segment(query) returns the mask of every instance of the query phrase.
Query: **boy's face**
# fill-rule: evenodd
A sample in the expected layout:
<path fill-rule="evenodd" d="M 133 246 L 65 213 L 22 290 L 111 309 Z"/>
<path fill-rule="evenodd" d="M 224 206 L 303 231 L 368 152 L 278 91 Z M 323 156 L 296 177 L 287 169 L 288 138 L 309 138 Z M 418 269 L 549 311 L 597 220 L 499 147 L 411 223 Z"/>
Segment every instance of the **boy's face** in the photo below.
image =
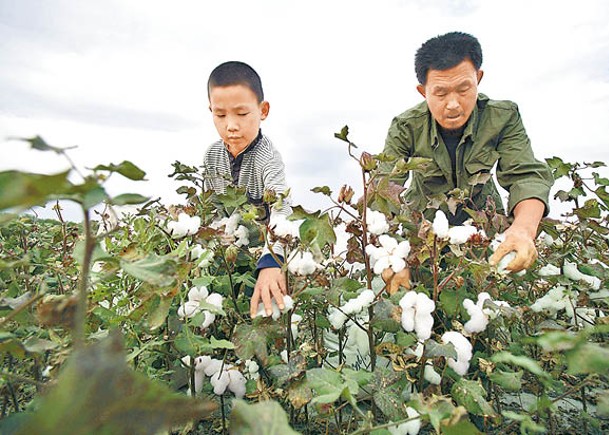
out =
<path fill-rule="evenodd" d="M 214 124 L 219 134 L 231 153 L 235 155 L 248 146 L 258 135 L 261 121 L 267 118 L 270 106 L 268 102 L 264 101 L 259 103 L 255 94 L 248 86 L 238 84 L 211 88 L 209 96 L 210 102 L 210 111 L 212 112 Z"/>
<path fill-rule="evenodd" d="M 429 69 L 426 84 L 417 86 L 417 90 L 426 100 L 430 111 L 434 119 L 444 128 L 450 130 L 455 130 L 465 126 L 476 104 L 478 92 L 477 87 L 483 75 L 482 70 L 476 70 L 471 61 L 466 60 L 448 70 L 439 70 Z"/>

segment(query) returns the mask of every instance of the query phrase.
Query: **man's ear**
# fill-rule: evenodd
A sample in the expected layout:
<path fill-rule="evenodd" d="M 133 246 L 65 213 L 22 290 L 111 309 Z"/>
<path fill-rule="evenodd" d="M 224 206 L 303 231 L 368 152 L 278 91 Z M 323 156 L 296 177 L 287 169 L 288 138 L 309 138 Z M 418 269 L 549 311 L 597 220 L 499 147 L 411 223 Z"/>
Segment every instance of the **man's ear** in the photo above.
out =
<path fill-rule="evenodd" d="M 418 84 L 416 88 L 419 93 L 425 98 L 426 98 L 426 95 L 425 86 L 421 84 Z"/>
<path fill-rule="evenodd" d="M 208 107 L 210 112 L 212 112 L 211 102 Z"/>
<path fill-rule="evenodd" d="M 262 120 L 266 119 L 269 113 L 270 109 L 270 104 L 268 101 L 264 101 L 261 103 L 260 109 L 261 107 L 261 118 Z"/>
<path fill-rule="evenodd" d="M 477 71 L 477 78 L 478 84 L 480 83 L 484 74 L 483 69 L 482 71 L 481 69 Z"/>

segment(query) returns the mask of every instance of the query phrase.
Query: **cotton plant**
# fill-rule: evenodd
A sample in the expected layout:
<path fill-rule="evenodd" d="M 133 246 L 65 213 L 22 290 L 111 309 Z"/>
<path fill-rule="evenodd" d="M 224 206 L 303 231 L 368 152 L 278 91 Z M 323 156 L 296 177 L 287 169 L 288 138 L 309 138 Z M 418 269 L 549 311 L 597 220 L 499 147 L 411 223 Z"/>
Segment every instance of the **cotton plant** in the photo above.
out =
<path fill-rule="evenodd" d="M 215 395 L 223 395 L 228 390 L 232 392 L 236 398 L 241 399 L 244 397 L 246 390 L 246 377 L 236 368 L 229 364 L 224 364 L 222 360 L 214 359 L 207 355 L 199 356 L 194 359 L 194 387 L 196 393 L 201 393 L 205 376 L 208 376 Z M 186 367 L 190 367 L 190 356 L 182 357 L 182 361 Z"/>
<path fill-rule="evenodd" d="M 272 312 L 270 315 L 273 320 L 277 320 L 284 313 L 290 310 L 294 307 L 294 302 L 290 295 L 283 295 L 284 308 L 280 310 L 274 298 L 271 302 L 272 304 Z M 259 304 L 257 313 L 255 317 L 261 317 L 265 318 L 269 316 L 266 312 L 265 308 L 263 304 Z"/>
<path fill-rule="evenodd" d="M 467 372 L 469 368 L 471 357 L 472 359 L 472 352 L 473 346 L 465 336 L 456 331 L 447 331 L 442 335 L 441 339 L 444 344 L 452 343 L 457 354 L 457 360 L 451 357 L 447 358 L 447 364 L 459 375 L 464 376 Z"/>
<path fill-rule="evenodd" d="M 314 260 L 312 252 L 296 250 L 291 252 L 288 258 L 288 271 L 293 274 L 303 276 L 309 275 L 323 268 L 323 266 Z"/>
<path fill-rule="evenodd" d="M 172 238 L 176 239 L 195 234 L 197 233 L 200 227 L 201 223 L 201 218 L 198 216 L 191 216 L 184 212 L 179 212 L 177 220 L 172 220 L 167 223 L 167 228 L 171 234 Z"/>
<path fill-rule="evenodd" d="M 234 238 L 234 245 L 238 247 L 244 247 L 249 245 L 249 233 L 247 229 L 244 225 L 240 225 L 241 217 L 240 213 L 234 213 L 229 217 L 225 217 L 221 219 L 213 221 L 210 225 L 210 227 L 217 230 L 224 227 L 224 234 L 232 241 Z"/>
<path fill-rule="evenodd" d="M 405 331 L 410 332 L 415 331 L 417 338 L 421 341 L 425 341 L 431 337 L 434 321 L 432 313 L 435 309 L 435 303 L 426 294 L 413 291 L 409 291 L 403 296 L 399 302 L 400 307 L 402 308 L 401 321 L 402 326 Z"/>
<path fill-rule="evenodd" d="M 395 274 L 401 272 L 406 266 L 406 259 L 410 251 L 410 243 L 406 240 L 399 242 L 394 238 L 385 234 L 378 237 L 379 247 L 372 244 L 367 245 L 365 249 L 367 255 L 369 256 L 370 264 L 375 274 L 380 275 L 386 268 L 391 268 Z"/>
<path fill-rule="evenodd" d="M 413 407 L 407 407 L 406 411 L 408 418 L 413 420 L 402 423 L 398 425 L 390 426 L 386 429 L 393 435 L 416 435 L 419 433 L 421 426 L 421 422 L 420 418 L 416 418 L 420 415 Z"/>
<path fill-rule="evenodd" d="M 244 362 L 245 370 L 244 376 L 248 379 L 257 380 L 260 376 L 259 371 L 259 367 L 258 363 L 254 360 L 249 359 Z"/>
<path fill-rule="evenodd" d="M 386 233 L 389 229 L 389 225 L 384 214 L 378 211 L 367 208 L 366 211 L 366 225 L 367 229 L 371 234 L 380 235 Z"/>
<path fill-rule="evenodd" d="M 432 231 L 437 238 L 442 239 L 448 239 L 449 235 L 449 223 L 447 218 L 445 214 L 442 210 L 437 210 L 434 219 L 432 223 Z"/>
<path fill-rule="evenodd" d="M 368 366 L 369 360 L 369 355 L 370 351 L 368 334 L 360 325 L 366 324 L 369 319 L 367 311 L 363 311 L 354 316 L 354 320 L 346 319 L 342 324 L 333 325 L 339 328 L 344 326 L 344 336 L 347 339 L 341 344 L 338 334 L 328 331 L 323 335 L 324 346 L 330 354 L 334 354 L 337 356 L 331 356 L 327 357 L 327 361 L 333 366 L 339 365 L 338 352 L 341 351 L 346 365 L 355 368 Z"/>
<path fill-rule="evenodd" d="M 196 264 L 196 266 L 203 269 L 208 267 L 211 263 L 214 257 L 214 253 L 213 250 L 204 248 L 199 244 L 194 244 L 190 249 L 190 254 L 192 259 Z"/>
<path fill-rule="evenodd" d="M 590 326 L 594 325 L 597 316 L 596 309 L 588 307 L 576 307 L 579 292 L 572 290 L 570 291 L 567 287 L 558 285 L 549 290 L 544 296 L 536 300 L 530 307 L 533 312 L 542 312 L 552 317 L 557 317 L 558 313 L 564 310 L 566 315 L 570 320 L 572 324 L 579 326 Z M 605 315 L 600 311 L 599 316 Z"/>
<path fill-rule="evenodd" d="M 217 314 L 208 310 L 201 306 L 202 302 L 217 308 L 218 310 L 222 311 L 223 296 L 217 293 L 209 293 L 208 289 L 204 286 L 200 287 L 195 286 L 190 289 L 188 293 L 188 298 L 186 302 L 179 307 L 177 313 L 179 318 L 184 319 L 193 317 L 201 312 L 204 314 L 204 319 L 200 326 L 200 327 L 204 329 L 210 326 L 215 320 Z"/>
<path fill-rule="evenodd" d="M 489 318 L 493 318 L 497 316 L 500 307 L 510 307 L 507 302 L 498 300 L 493 301 L 489 294 L 485 292 L 481 292 L 478 296 L 476 304 L 470 299 L 466 298 L 463 302 L 463 306 L 467 311 L 470 318 L 464 325 L 464 331 L 469 335 L 482 332 L 485 330 L 489 322 Z M 494 307 L 485 306 L 485 301 L 490 301 Z"/>

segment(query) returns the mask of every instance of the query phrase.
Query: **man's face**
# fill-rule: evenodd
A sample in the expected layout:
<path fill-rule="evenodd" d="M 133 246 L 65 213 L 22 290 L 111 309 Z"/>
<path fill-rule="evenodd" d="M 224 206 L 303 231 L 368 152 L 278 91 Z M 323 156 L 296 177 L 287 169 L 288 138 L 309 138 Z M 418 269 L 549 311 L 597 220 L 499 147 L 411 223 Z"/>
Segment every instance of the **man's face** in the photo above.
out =
<path fill-rule="evenodd" d="M 219 134 L 231 153 L 235 154 L 241 151 L 253 141 L 258 134 L 261 121 L 267 117 L 269 110 L 269 103 L 265 101 L 259 103 L 255 94 L 250 88 L 244 85 L 229 85 L 231 86 L 213 87 L 210 91 L 210 111 L 212 112 L 214 124 Z"/>
<path fill-rule="evenodd" d="M 426 85 L 417 85 L 417 89 L 426 100 L 431 113 L 440 126 L 446 129 L 453 130 L 463 127 L 467 122 L 476 104 L 478 92 L 477 87 L 483 75 L 482 69 L 477 71 L 471 61 L 466 60 L 448 70 L 435 70 L 431 68 L 428 72 Z"/>

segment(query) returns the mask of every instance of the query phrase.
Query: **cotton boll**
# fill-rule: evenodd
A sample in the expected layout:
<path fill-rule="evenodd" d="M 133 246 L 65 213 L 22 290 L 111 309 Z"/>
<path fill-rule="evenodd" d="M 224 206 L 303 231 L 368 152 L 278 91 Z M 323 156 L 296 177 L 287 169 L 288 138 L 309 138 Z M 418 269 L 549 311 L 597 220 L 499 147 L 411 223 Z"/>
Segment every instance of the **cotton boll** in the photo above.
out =
<path fill-rule="evenodd" d="M 473 348 L 471 344 L 461 333 L 454 331 L 447 331 L 442 336 L 443 344 L 452 343 L 457 353 L 457 359 L 447 358 L 448 365 L 458 374 L 462 376 L 466 374 L 469 367 L 469 363 L 472 357 L 472 350 Z"/>
<path fill-rule="evenodd" d="M 171 221 L 166 225 L 173 238 L 180 238 L 189 235 L 195 234 L 198 230 L 200 226 L 201 222 L 200 217 L 196 216 L 192 217 L 182 211 L 178 216 L 178 221 Z"/>
<path fill-rule="evenodd" d="M 222 308 L 223 300 L 223 296 L 217 293 L 213 293 L 208 296 L 205 300 L 208 304 L 213 305 L 219 308 Z"/>
<path fill-rule="evenodd" d="M 468 225 L 462 226 L 457 226 L 450 229 L 448 233 L 449 239 L 449 243 L 455 245 L 463 244 L 467 242 L 472 235 L 479 233 L 476 227 Z"/>
<path fill-rule="evenodd" d="M 191 301 L 196 301 L 198 302 L 208 297 L 208 289 L 204 286 L 200 287 L 193 287 L 189 290 L 188 295 L 188 300 Z"/>
<path fill-rule="evenodd" d="M 340 308 L 347 315 L 361 312 L 363 309 L 369 307 L 375 299 L 375 295 L 372 290 L 366 289 L 360 293 L 357 297 L 350 300 Z"/>
<path fill-rule="evenodd" d="M 428 381 L 430 383 L 435 385 L 439 385 L 440 384 L 442 379 L 440 375 L 436 372 L 432 364 L 426 364 L 424 371 L 424 379 Z"/>
<path fill-rule="evenodd" d="M 514 251 L 512 251 L 503 256 L 503 257 L 499 262 L 496 267 L 497 272 L 501 274 L 506 274 L 510 271 L 505 269 L 513 259 L 516 258 L 517 253 Z"/>
<path fill-rule="evenodd" d="M 214 388 L 214 394 L 218 395 L 222 395 L 226 390 L 230 382 L 230 378 L 228 372 L 224 369 L 213 374 L 210 378 L 210 382 Z"/>
<path fill-rule="evenodd" d="M 279 237 L 285 237 L 290 236 L 294 238 L 299 238 L 299 229 L 300 225 L 305 221 L 303 220 L 299 220 L 291 221 L 286 218 L 286 216 L 278 214 L 271 214 L 269 225 L 272 229 L 275 235 Z"/>
<path fill-rule="evenodd" d="M 386 429 L 393 435 L 416 435 L 420 432 L 421 421 L 418 417 L 419 413 L 411 407 L 407 407 L 406 411 L 409 418 L 415 418 L 412 420 L 398 425 L 390 426 Z"/>
<path fill-rule="evenodd" d="M 178 317 L 182 319 L 187 318 L 191 318 L 200 311 L 200 306 L 198 301 L 189 301 L 179 307 L 177 313 Z"/>
<path fill-rule="evenodd" d="M 209 312 L 210 311 L 205 311 L 203 312 L 204 316 L 204 320 L 200 326 L 202 329 L 206 329 L 208 327 L 215 321 L 215 316 L 214 314 Z"/>
<path fill-rule="evenodd" d="M 337 309 L 332 306 L 329 310 L 328 319 L 333 328 L 337 330 L 343 327 L 344 323 L 347 321 L 348 317 L 344 313 Z"/>
<path fill-rule="evenodd" d="M 273 320 L 277 320 L 282 314 L 293 308 L 293 299 L 287 295 L 283 295 L 284 306 L 283 310 L 280 310 L 275 299 L 271 299 L 272 311 L 271 316 Z M 266 310 L 263 304 L 259 304 L 257 313 L 255 317 L 260 316 L 264 318 L 268 317 Z"/>
<path fill-rule="evenodd" d="M 539 269 L 538 274 L 539 276 L 544 277 L 553 276 L 557 276 L 561 274 L 561 269 L 551 264 L 548 264 Z"/>
<path fill-rule="evenodd" d="M 288 269 L 292 274 L 304 276 L 309 275 L 313 273 L 322 267 L 321 265 L 314 261 L 312 253 L 306 252 L 294 251 L 291 255 L 288 261 Z"/>
<path fill-rule="evenodd" d="M 584 274 L 577 269 L 577 264 L 571 262 L 565 261 L 563 268 L 563 274 L 568 278 L 574 281 L 583 281 L 590 285 L 594 290 L 598 290 L 601 284 L 601 280 L 596 277 Z"/>
<path fill-rule="evenodd" d="M 380 235 L 387 232 L 389 230 L 389 226 L 383 213 L 369 209 L 366 209 L 366 223 L 368 231 L 373 234 Z"/>
<path fill-rule="evenodd" d="M 206 376 L 211 376 L 218 372 L 222 369 L 223 364 L 223 360 L 214 359 L 210 359 L 203 369 Z"/>
<path fill-rule="evenodd" d="M 249 245 L 249 233 L 246 227 L 242 225 L 241 224 L 233 234 L 236 238 L 235 245 L 239 247 L 241 247 Z"/>
<path fill-rule="evenodd" d="M 204 372 L 206 368 L 210 363 L 213 359 L 211 357 L 207 355 L 203 355 L 196 358 L 195 359 L 195 371 L 199 371 Z"/>
<path fill-rule="evenodd" d="M 432 224 L 432 230 L 436 237 L 440 239 L 445 239 L 449 237 L 449 223 L 446 216 L 443 211 L 437 209 L 434 220 Z"/>
<path fill-rule="evenodd" d="M 469 334 L 481 332 L 485 330 L 488 324 L 488 318 L 483 311 L 482 307 L 478 304 L 474 304 L 472 300 L 466 298 L 463 302 L 463 306 L 467 311 L 471 319 L 464 324 L 464 330 Z"/>
<path fill-rule="evenodd" d="M 241 372 L 237 370 L 228 370 L 227 372 L 229 377 L 229 381 L 228 388 L 231 392 L 233 392 L 236 398 L 241 399 L 243 398 L 246 392 L 246 384 L 247 380 Z"/>
<path fill-rule="evenodd" d="M 194 388 L 196 393 L 200 393 L 202 390 L 205 377 L 204 373 L 201 371 L 195 371 L 194 374 Z"/>
<path fill-rule="evenodd" d="M 288 354 L 287 350 L 285 349 L 280 352 L 280 356 L 283 362 L 287 364 L 289 363 Z"/>

